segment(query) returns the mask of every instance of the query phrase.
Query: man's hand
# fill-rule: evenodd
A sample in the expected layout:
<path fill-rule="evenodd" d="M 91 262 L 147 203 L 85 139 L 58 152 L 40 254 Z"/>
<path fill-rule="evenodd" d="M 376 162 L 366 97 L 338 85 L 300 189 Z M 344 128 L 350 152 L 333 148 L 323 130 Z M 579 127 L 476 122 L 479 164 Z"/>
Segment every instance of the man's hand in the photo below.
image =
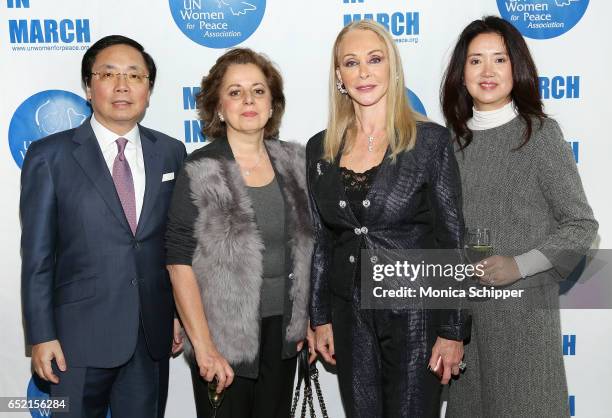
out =
<path fill-rule="evenodd" d="M 49 381 L 56 384 L 59 383 L 59 377 L 52 372 L 51 362 L 54 358 L 59 369 L 63 372 L 67 370 L 65 359 L 58 339 L 46 342 L 36 344 L 32 346 L 32 365 L 34 370 L 38 376 L 46 381 Z"/>
<path fill-rule="evenodd" d="M 172 354 L 174 356 L 180 353 L 183 349 L 184 342 L 181 330 L 182 327 L 178 318 L 175 318 L 173 327 L 174 327 L 173 331 Z"/>

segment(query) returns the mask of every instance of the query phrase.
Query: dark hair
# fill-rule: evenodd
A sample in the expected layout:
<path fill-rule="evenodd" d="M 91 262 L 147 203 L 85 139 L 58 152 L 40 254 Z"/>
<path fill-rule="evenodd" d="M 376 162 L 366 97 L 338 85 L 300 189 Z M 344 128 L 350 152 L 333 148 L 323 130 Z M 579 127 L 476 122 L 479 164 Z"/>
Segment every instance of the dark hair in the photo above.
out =
<path fill-rule="evenodd" d="M 150 88 L 153 88 L 156 76 L 156 66 L 152 57 L 146 52 L 141 44 L 130 38 L 120 35 L 111 35 L 102 38 L 89 47 L 89 48 L 83 56 L 81 68 L 81 76 L 83 84 L 87 87 L 90 87 L 92 69 L 97 56 L 102 50 L 115 45 L 126 45 L 132 47 L 140 52 L 145 62 L 148 71 Z"/>
<path fill-rule="evenodd" d="M 247 48 L 233 48 L 220 56 L 210 70 L 209 74 L 203 77 L 201 84 L 201 90 L 196 97 L 197 106 L 200 119 L 204 122 L 203 133 L 210 139 L 215 139 L 226 135 L 226 128 L 217 115 L 219 100 L 219 91 L 225 74 L 230 66 L 236 64 L 254 64 L 261 70 L 265 77 L 272 96 L 272 115 L 264 127 L 264 139 L 277 138 L 285 106 L 285 99 L 283 91 L 283 81 L 280 73 L 268 58 Z"/>
<path fill-rule="evenodd" d="M 472 116 L 473 100 L 464 84 L 464 70 L 468 49 L 471 42 L 475 37 L 481 34 L 493 33 L 502 36 L 512 67 L 513 86 L 511 96 L 520 117 L 524 120 L 526 127 L 523 141 L 517 149 L 522 147 L 529 141 L 532 131 L 532 118 L 536 118 L 541 122 L 546 117 L 539 91 L 537 70 L 525 41 L 519 31 L 510 23 L 496 16 L 487 16 L 482 19 L 471 22 L 462 32 L 453 51 L 450 61 L 443 77 L 440 93 L 440 99 L 444 116 L 448 127 L 452 129 L 461 149 L 467 147 L 473 139 L 472 131 L 467 127 L 467 122 Z"/>

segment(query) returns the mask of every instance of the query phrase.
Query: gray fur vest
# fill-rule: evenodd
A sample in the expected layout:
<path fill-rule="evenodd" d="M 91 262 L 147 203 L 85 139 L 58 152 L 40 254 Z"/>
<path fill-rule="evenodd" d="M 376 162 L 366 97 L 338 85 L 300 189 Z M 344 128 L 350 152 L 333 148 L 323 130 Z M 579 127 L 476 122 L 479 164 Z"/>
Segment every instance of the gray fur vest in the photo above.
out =
<path fill-rule="evenodd" d="M 263 268 L 263 243 L 255 221 L 255 213 L 238 166 L 234 159 L 227 140 L 219 139 L 202 149 L 202 157 L 186 163 L 185 169 L 190 181 L 191 197 L 198 210 L 194 232 L 197 242 L 192 264 L 199 285 L 205 312 L 212 339 L 220 353 L 233 365 L 253 362 L 258 358 L 260 338 L 260 296 Z M 297 342 L 305 337 L 307 327 L 311 256 L 312 250 L 312 230 L 307 197 L 305 174 L 305 149 L 297 144 L 266 139 L 265 143 L 285 202 L 286 220 L 291 269 L 286 280 L 283 336 L 286 344 Z M 192 347 L 187 340 L 185 351 L 189 359 L 194 362 Z"/>

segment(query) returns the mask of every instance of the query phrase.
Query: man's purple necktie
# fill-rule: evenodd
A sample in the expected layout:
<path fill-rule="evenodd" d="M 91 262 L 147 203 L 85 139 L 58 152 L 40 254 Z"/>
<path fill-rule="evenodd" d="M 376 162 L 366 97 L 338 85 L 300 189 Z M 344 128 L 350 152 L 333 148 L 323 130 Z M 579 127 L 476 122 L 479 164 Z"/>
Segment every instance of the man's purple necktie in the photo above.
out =
<path fill-rule="evenodd" d="M 124 138 L 118 138 L 116 141 L 118 149 L 118 153 L 114 161 L 113 166 L 112 175 L 115 186 L 125 214 L 133 234 L 135 235 L 137 225 L 136 216 L 136 209 L 134 183 L 130 167 L 128 162 L 124 154 L 125 148 L 128 141 Z"/>

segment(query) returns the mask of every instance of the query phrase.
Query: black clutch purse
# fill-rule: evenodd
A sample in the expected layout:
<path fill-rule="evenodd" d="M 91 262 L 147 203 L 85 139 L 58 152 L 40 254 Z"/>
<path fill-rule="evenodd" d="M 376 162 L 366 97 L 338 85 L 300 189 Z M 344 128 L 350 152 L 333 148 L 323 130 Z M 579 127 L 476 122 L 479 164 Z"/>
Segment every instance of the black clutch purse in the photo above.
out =
<path fill-rule="evenodd" d="M 318 401 L 320 410 L 322 414 L 322 418 L 329 418 L 327 412 L 318 377 L 318 370 L 314 361 L 310 366 L 308 363 L 308 345 L 304 344 L 303 348 L 298 354 L 298 381 L 295 390 L 290 414 L 290 418 L 295 418 L 300 397 L 302 397 L 302 403 L 300 409 L 301 413 L 298 418 L 307 418 L 308 411 L 310 418 L 316 418 L 313 399 L 313 385 Z M 301 395 L 303 391 L 303 396 Z"/>

